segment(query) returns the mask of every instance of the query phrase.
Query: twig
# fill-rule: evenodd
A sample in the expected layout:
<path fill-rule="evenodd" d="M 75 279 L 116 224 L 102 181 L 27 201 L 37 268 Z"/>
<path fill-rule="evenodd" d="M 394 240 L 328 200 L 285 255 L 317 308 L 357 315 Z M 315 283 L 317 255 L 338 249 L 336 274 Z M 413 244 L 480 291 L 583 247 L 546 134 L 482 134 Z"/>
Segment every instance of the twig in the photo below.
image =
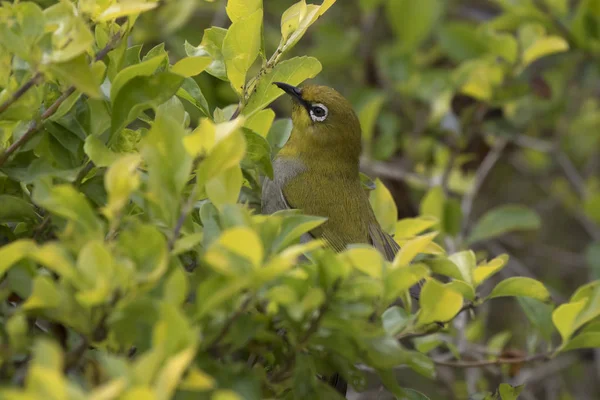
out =
<path fill-rule="evenodd" d="M 217 335 L 214 339 L 207 347 L 210 351 L 214 351 L 217 347 L 221 340 L 224 338 L 231 328 L 234 322 L 245 312 L 252 301 L 254 297 L 250 294 L 248 297 L 242 304 L 226 321 L 221 329 Z"/>
<path fill-rule="evenodd" d="M 486 156 L 476 172 L 473 185 L 470 191 L 466 193 L 461 202 L 461 207 L 463 222 L 461 236 L 464 237 L 466 233 L 475 198 L 483 185 L 487 177 L 500 158 L 506 146 L 506 140 L 499 140 L 498 142 Z"/>
<path fill-rule="evenodd" d="M 27 131 L 16 141 L 9 146 L 0 156 L 0 168 L 7 161 L 10 156 L 29 141 L 40 130 L 43 125 L 42 123 L 55 113 L 60 106 L 76 89 L 74 86 L 70 86 L 41 116 L 38 121 L 33 121 Z M 95 58 L 95 61 L 99 61 L 105 57 L 116 45 L 121 38 L 121 34 L 116 34 L 103 49 L 98 52 Z"/>
<path fill-rule="evenodd" d="M 361 158 L 361 168 L 370 175 L 375 175 L 381 177 L 398 181 L 411 181 L 416 182 L 427 187 L 433 187 L 434 183 L 427 178 L 413 172 L 407 171 L 401 167 L 396 165 L 392 165 L 387 163 L 369 160 L 365 158 Z"/>
<path fill-rule="evenodd" d="M 578 196 L 585 200 L 587 193 L 586 184 L 584 179 L 579 173 L 577 169 L 567 155 L 563 152 L 558 152 L 556 155 L 556 159 L 574 190 L 577 192 Z"/>
<path fill-rule="evenodd" d="M 29 79 L 26 83 L 13 93 L 11 97 L 4 102 L 0 107 L 0 115 L 5 111 L 12 105 L 30 89 L 37 83 L 42 76 L 42 72 L 37 72 L 34 76 Z"/>
<path fill-rule="evenodd" d="M 550 360 L 550 353 L 544 353 L 524 357 L 512 358 L 502 358 L 502 357 L 492 360 L 463 361 L 450 361 L 435 359 L 433 361 L 436 365 L 453 367 L 456 368 L 478 368 L 488 366 L 510 364 L 518 364 L 529 363 L 537 361 Z"/>
<path fill-rule="evenodd" d="M 195 183 L 189 196 L 182 206 L 181 208 L 181 212 L 168 244 L 170 251 L 174 248 L 175 243 L 179 236 L 184 223 L 187 217 L 191 212 L 195 202 L 196 194 L 197 196 L 198 185 Z"/>

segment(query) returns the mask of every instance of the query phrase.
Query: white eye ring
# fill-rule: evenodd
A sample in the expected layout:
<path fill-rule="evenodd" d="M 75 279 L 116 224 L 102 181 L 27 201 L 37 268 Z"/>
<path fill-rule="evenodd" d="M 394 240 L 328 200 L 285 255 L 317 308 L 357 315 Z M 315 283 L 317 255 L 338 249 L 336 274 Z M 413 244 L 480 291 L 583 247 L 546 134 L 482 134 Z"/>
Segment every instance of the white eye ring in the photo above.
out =
<path fill-rule="evenodd" d="M 324 105 L 320 103 L 316 103 L 311 105 L 309 112 L 311 119 L 316 122 L 321 122 L 325 120 L 328 116 L 328 108 Z M 318 116 L 315 112 L 315 110 L 320 110 Z"/>

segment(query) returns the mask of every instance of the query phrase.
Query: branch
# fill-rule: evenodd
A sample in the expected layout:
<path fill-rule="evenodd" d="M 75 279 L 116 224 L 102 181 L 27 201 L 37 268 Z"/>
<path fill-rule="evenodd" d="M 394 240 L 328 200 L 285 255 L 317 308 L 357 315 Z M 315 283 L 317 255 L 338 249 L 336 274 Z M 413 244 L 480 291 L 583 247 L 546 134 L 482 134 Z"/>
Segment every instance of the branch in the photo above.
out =
<path fill-rule="evenodd" d="M 29 79 L 26 83 L 13 93 L 11 97 L 4 102 L 0 107 L 0 115 L 16 102 L 30 89 L 37 83 L 42 76 L 42 72 L 37 72 L 34 76 Z"/>
<path fill-rule="evenodd" d="M 54 114 L 60 106 L 76 89 L 74 86 L 70 86 L 40 117 L 39 121 L 33 121 L 27 131 L 16 141 L 3 152 L 0 156 L 0 167 L 6 162 L 11 155 L 33 138 L 34 135 L 41 129 L 43 125 L 42 123 Z M 116 34 L 103 49 L 98 52 L 95 58 L 95 62 L 102 60 L 111 50 L 115 48 L 117 43 L 121 38 L 121 34 Z"/>
<path fill-rule="evenodd" d="M 486 156 L 476 172 L 472 189 L 463 197 L 461 204 L 461 208 L 463 216 L 463 221 L 462 236 L 466 235 L 466 230 L 468 226 L 468 222 L 472 211 L 474 201 L 484 182 L 491 171 L 500 158 L 506 146 L 506 141 L 498 139 L 498 142 Z"/>
<path fill-rule="evenodd" d="M 545 361 L 551 359 L 551 353 L 543 353 L 524 357 L 510 358 L 502 358 L 502 357 L 492 360 L 463 361 L 458 360 L 456 361 L 450 361 L 435 359 L 432 361 L 437 365 L 458 368 L 478 368 L 488 366 L 510 364 L 518 364 L 529 363 L 537 361 Z"/>
<path fill-rule="evenodd" d="M 434 183 L 427 178 L 413 172 L 407 171 L 401 167 L 392 165 L 387 163 L 369 160 L 363 157 L 361 160 L 361 168 L 370 175 L 375 175 L 381 177 L 398 181 L 411 181 L 416 182 L 427 187 L 431 187 L 435 186 Z"/>
<path fill-rule="evenodd" d="M 233 324 L 246 310 L 250 304 L 254 297 L 251 294 L 234 313 L 227 319 L 222 328 L 219 332 L 215 338 L 207 347 L 208 351 L 216 350 L 217 346 L 221 340 L 225 337 L 233 325 Z"/>

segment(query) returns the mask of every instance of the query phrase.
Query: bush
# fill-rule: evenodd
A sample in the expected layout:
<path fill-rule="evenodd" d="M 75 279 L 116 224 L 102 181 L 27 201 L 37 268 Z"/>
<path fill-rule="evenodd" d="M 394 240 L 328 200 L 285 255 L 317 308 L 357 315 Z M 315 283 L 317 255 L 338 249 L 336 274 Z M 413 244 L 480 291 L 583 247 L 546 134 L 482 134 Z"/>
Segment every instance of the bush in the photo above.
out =
<path fill-rule="evenodd" d="M 381 181 L 366 182 L 377 217 L 403 248 L 391 263 L 369 246 L 353 246 L 341 253 L 334 253 L 318 240 L 299 245 L 299 237 L 324 221 L 292 210 L 268 216 L 258 214 L 261 176 L 273 176 L 272 158 L 290 135 L 291 123 L 267 107 L 282 93 L 271 82 L 280 81 L 295 85 L 316 76 L 323 68 L 316 57 L 292 54 L 306 32 L 336 1 L 326 0 L 320 6 L 298 2 L 282 13 L 279 43 L 271 56 L 266 44 L 273 30 L 260 0 L 228 0 L 226 10 L 229 28 L 207 28 L 197 47 L 173 35 L 191 17 L 195 2 L 82 1 L 3 3 L 0 13 L 0 213 L 2 297 L 1 395 L 8 399 L 169 399 L 337 398 L 338 394 L 319 377 L 338 372 L 358 391 L 367 388 L 367 372 L 374 372 L 397 398 L 426 399 L 414 386 L 397 380 L 395 369 L 404 366 L 429 379 L 436 379 L 436 368 L 473 368 L 511 364 L 513 376 L 521 365 L 553 359 L 568 351 L 600 346 L 600 281 L 582 286 L 557 307 L 544 283 L 521 275 L 493 281 L 510 259 L 506 254 L 491 257 L 468 248 L 510 232 L 539 230 L 541 217 L 524 205 L 502 205 L 469 224 L 473 202 L 490 170 L 511 139 L 498 134 L 491 141 L 492 149 L 473 176 L 458 171 L 468 160 L 452 148 L 465 149 L 472 131 L 456 136 L 454 146 L 436 148 L 434 158 L 419 168 L 437 172 L 440 185 L 431 185 L 418 174 L 408 174 L 425 193 L 420 202 L 420 215 L 397 221 L 397 204 Z M 480 126 L 482 111 L 526 101 L 533 93 L 518 80 L 532 63 L 575 46 L 589 57 L 597 56 L 599 39 L 587 39 L 588 20 L 600 27 L 592 0 L 579 5 L 565 34 L 548 15 L 565 12 L 566 2 L 503 3 L 503 14 L 479 29 L 457 21 L 444 24 L 438 45 L 455 66 L 449 70 L 419 69 L 408 56 L 426 41 L 445 10 L 439 0 L 416 3 L 394 0 L 360 2 L 367 15 L 383 4 L 393 33 L 401 38 L 395 46 L 380 52 L 381 63 L 402 93 L 428 106 L 424 125 L 444 133 L 456 126 Z M 486 340 L 477 331 L 482 322 L 477 312 L 500 297 L 516 297 L 530 322 L 528 351 L 506 350 L 510 332 L 502 332 Z M 385 109 L 385 92 L 361 95 L 360 116 L 365 138 L 368 170 L 382 167 L 375 159 L 390 158 L 390 132 L 400 129 Z M 479 398 L 515 399 L 524 387 L 483 381 Z M 474 98 L 477 106 L 458 117 L 451 110 L 451 100 L 460 94 Z M 167 45 L 142 43 L 153 27 L 171 40 Z M 408 297 L 408 287 L 426 278 L 418 306 Z M 220 81 L 231 86 L 227 95 L 203 95 Z M 597 218 L 597 205 L 585 195 L 587 218 Z M 433 149 L 431 137 L 422 139 L 415 151 Z M 186 54 L 174 60 L 165 48 L 175 47 Z M 493 120 L 488 130 L 501 129 L 503 123 Z M 405 81 L 399 66 L 414 77 Z M 465 328 L 468 314 L 476 318 Z M 582 129 L 590 122 L 581 116 Z"/>

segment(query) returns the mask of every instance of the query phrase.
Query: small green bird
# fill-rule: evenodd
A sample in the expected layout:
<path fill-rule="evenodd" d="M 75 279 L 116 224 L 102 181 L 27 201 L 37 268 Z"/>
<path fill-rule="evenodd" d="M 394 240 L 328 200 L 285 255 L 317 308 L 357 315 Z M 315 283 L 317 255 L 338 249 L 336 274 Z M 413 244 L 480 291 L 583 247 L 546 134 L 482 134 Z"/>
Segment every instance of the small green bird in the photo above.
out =
<path fill-rule="evenodd" d="M 361 243 L 374 245 L 390 262 L 401 247 L 380 227 L 359 176 L 359 160 L 362 146 L 360 122 L 351 105 L 340 93 L 330 87 L 314 85 L 308 85 L 301 88 L 275 81 L 275 84 L 294 99 L 292 114 L 293 129 L 287 143 L 279 152 L 274 162 L 274 180 L 264 179 L 262 193 L 262 213 L 268 214 L 287 209 L 300 209 L 304 214 L 326 217 L 327 221 L 302 239 L 323 238 L 335 251 L 343 251 L 347 245 Z M 344 395 L 347 385 L 336 373 L 328 382 Z M 413 297 L 418 298 L 420 286 L 416 284 L 410 291 Z"/>
<path fill-rule="evenodd" d="M 362 146 L 360 122 L 351 105 L 340 93 L 330 87 L 315 85 L 309 85 L 299 88 L 283 83 L 274 83 L 294 99 L 292 114 L 293 129 L 290 138 L 274 160 L 274 180 L 264 179 L 262 195 L 262 212 L 268 214 L 285 209 L 301 209 L 305 214 L 326 217 L 328 221 L 309 233 L 312 237 L 325 239 L 335 251 L 342 251 L 350 244 L 364 243 L 374 245 L 390 262 L 400 248 L 393 238 L 383 231 L 375 216 L 367 195 L 361 184 L 359 173 L 359 160 Z M 418 294 L 413 290 L 412 295 Z"/>

